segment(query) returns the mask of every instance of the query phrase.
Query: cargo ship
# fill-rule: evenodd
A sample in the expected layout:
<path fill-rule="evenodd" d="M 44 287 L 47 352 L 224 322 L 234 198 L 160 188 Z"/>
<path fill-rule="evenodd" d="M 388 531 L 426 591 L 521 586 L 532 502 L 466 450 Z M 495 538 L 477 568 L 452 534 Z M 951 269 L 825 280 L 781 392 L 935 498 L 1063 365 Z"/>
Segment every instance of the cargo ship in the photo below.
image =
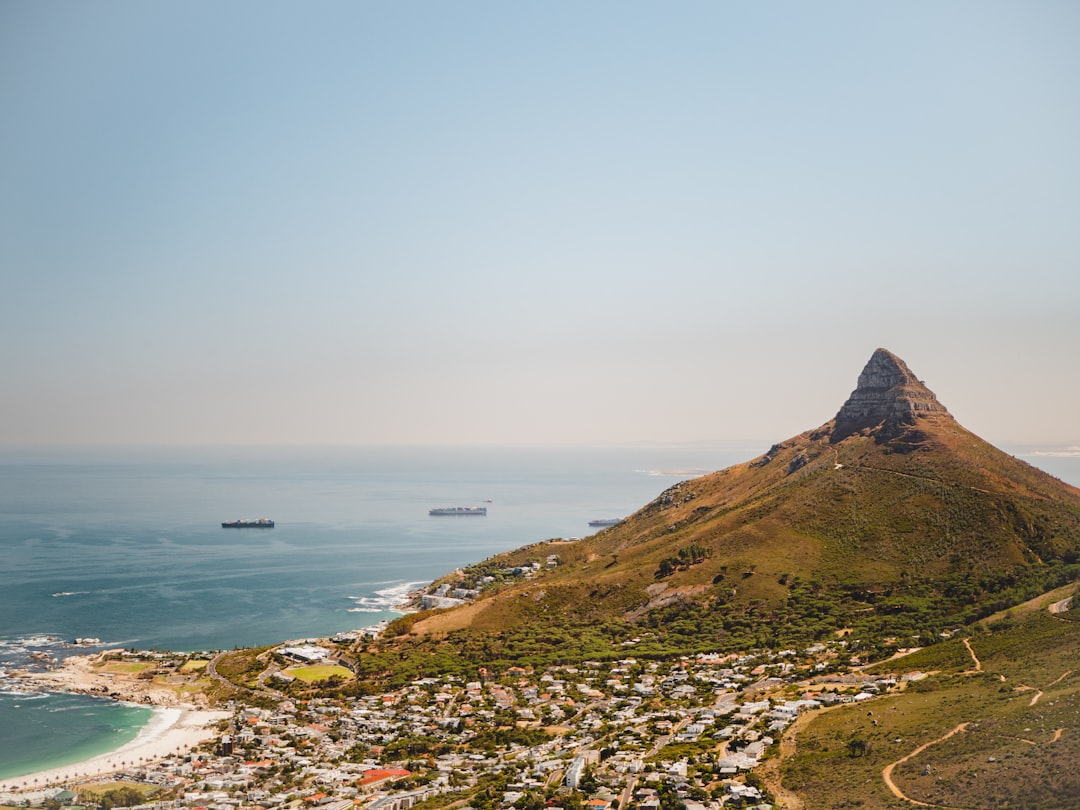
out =
<path fill-rule="evenodd" d="M 429 515 L 435 516 L 458 515 L 486 515 L 487 511 L 487 507 L 443 507 L 441 508 L 434 508 L 429 510 Z"/>
<path fill-rule="evenodd" d="M 266 518 L 259 518 L 257 519 L 240 519 L 229 522 L 222 522 L 222 528 L 273 528 L 275 524 L 273 520 Z"/>
<path fill-rule="evenodd" d="M 622 519 L 595 519 L 588 522 L 588 526 L 599 527 L 613 526 L 622 522 Z"/>

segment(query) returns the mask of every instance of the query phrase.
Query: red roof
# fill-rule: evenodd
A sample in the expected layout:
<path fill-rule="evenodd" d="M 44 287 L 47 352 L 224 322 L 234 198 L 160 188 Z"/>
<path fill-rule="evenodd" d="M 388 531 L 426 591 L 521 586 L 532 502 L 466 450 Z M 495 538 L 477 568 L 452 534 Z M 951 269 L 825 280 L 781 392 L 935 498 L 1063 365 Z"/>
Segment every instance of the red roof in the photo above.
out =
<path fill-rule="evenodd" d="M 403 769 L 372 769 L 364 772 L 359 782 L 360 785 L 365 785 L 391 778 L 403 778 L 411 775 L 410 771 Z"/>

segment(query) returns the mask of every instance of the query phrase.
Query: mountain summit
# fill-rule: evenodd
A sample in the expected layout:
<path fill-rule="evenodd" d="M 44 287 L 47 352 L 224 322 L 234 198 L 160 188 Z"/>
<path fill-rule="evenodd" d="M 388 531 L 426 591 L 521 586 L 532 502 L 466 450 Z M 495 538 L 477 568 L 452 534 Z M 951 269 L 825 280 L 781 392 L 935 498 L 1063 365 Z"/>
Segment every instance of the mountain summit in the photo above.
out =
<path fill-rule="evenodd" d="M 566 632 L 558 638 L 587 637 L 598 626 L 643 639 L 638 654 L 795 644 L 853 633 L 856 638 L 929 643 L 945 633 L 1080 577 L 1080 491 L 1000 450 L 964 428 L 896 355 L 878 348 L 859 376 L 857 386 L 832 420 L 776 444 L 755 459 L 672 486 L 621 523 L 582 540 L 535 544 L 484 562 L 475 577 L 447 578 L 468 588 L 484 574 L 535 564 L 536 576 L 487 592 L 465 608 L 433 616 L 417 615 L 411 626 L 417 634 L 467 631 L 502 638 L 558 625 Z"/>
<path fill-rule="evenodd" d="M 835 417 L 835 426 L 831 435 L 832 442 L 839 441 L 855 433 L 865 430 L 875 433 L 880 441 L 892 439 L 917 424 L 919 418 L 934 415 L 948 415 L 946 408 L 938 402 L 936 396 L 915 376 L 901 359 L 887 350 L 878 348 L 860 374 L 856 388 Z"/>

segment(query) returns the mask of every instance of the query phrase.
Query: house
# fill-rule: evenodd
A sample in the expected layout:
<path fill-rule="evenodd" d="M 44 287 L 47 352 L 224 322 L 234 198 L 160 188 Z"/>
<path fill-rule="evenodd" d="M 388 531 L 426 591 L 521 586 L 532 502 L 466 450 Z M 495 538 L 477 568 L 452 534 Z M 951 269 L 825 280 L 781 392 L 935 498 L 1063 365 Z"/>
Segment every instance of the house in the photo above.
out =
<path fill-rule="evenodd" d="M 300 646 L 283 647 L 279 648 L 279 652 L 284 656 L 305 664 L 312 664 L 322 662 L 330 655 L 330 651 L 322 647 L 315 645 L 298 645 Z"/>

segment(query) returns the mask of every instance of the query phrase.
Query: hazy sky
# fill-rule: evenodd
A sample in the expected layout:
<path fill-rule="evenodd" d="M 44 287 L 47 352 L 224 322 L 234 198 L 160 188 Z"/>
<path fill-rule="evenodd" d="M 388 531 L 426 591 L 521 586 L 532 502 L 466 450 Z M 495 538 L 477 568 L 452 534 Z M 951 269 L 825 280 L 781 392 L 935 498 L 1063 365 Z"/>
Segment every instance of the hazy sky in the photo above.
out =
<path fill-rule="evenodd" d="M 879 345 L 900 355 L 963 424 L 994 443 L 1077 441 L 1080 432 L 1080 3 L 1074 2 L 525 2 L 73 2 L 0 0 L 0 444 L 293 443 L 562 443 L 784 438 L 831 419 Z"/>

